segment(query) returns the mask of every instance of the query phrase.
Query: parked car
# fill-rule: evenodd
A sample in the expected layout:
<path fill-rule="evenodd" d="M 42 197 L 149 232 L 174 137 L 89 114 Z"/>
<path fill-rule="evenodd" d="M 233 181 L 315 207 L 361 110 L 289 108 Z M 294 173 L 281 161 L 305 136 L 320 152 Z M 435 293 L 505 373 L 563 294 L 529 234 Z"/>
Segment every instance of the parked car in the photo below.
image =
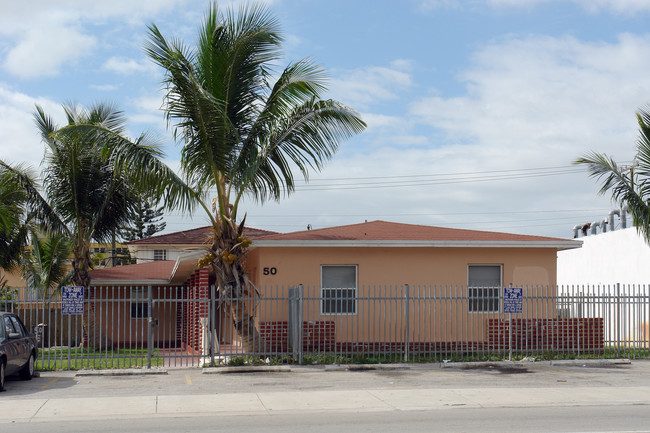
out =
<path fill-rule="evenodd" d="M 37 355 L 37 345 L 35 337 L 29 333 L 19 318 L 15 314 L 7 312 L 0 312 L 0 391 L 4 390 L 6 376 L 12 375 L 18 373 L 23 380 L 30 380 L 34 374 L 34 368 Z"/>

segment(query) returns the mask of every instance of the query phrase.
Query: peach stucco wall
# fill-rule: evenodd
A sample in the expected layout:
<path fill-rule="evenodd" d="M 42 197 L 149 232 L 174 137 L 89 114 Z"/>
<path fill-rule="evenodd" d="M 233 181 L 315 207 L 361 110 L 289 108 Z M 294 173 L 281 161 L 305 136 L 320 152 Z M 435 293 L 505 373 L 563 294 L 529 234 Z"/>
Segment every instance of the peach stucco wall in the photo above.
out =
<path fill-rule="evenodd" d="M 322 315 L 317 301 L 307 299 L 304 304 L 304 320 L 327 320 L 336 322 L 336 341 L 366 341 L 399 342 L 403 340 L 404 304 L 398 300 L 404 296 L 403 285 L 409 285 L 410 296 L 413 300 L 409 312 L 409 341 L 483 341 L 485 337 L 485 325 L 488 318 L 504 317 L 498 313 L 470 313 L 465 297 L 466 292 L 468 265 L 502 265 L 502 286 L 524 287 L 524 296 L 548 296 L 550 300 L 524 303 L 523 317 L 555 317 L 555 303 L 552 299 L 555 293 L 556 275 L 556 250 L 551 248 L 403 248 L 370 247 L 363 248 L 320 248 L 266 247 L 253 249 L 246 260 L 251 279 L 266 298 L 285 298 L 288 288 L 303 284 L 305 298 L 318 298 L 320 291 L 320 265 L 356 265 L 358 270 L 358 295 L 357 312 L 353 315 Z M 266 303 L 267 307 L 259 311 L 259 321 L 287 320 L 286 301 L 279 300 Z M 376 296 L 391 299 L 386 301 L 376 301 Z M 435 300 L 442 297 L 454 299 Z"/>
<path fill-rule="evenodd" d="M 95 287 L 95 312 L 96 320 L 116 346 L 132 345 L 136 347 L 146 347 L 148 335 L 148 321 L 146 317 L 140 318 L 131 318 L 131 301 L 130 297 L 131 287 Z M 153 308 L 151 316 L 157 320 L 157 324 L 153 329 L 153 341 L 157 347 L 173 346 L 176 342 L 177 336 L 177 303 L 173 300 L 180 296 L 176 289 L 167 287 L 152 287 Z M 143 298 L 141 302 L 147 302 Z"/>
<path fill-rule="evenodd" d="M 365 285 L 407 284 L 412 285 L 465 285 L 467 281 L 467 265 L 472 264 L 499 264 L 503 266 L 503 285 L 554 285 L 556 277 L 556 250 L 548 248 L 366 248 L 269 248 L 254 249 L 248 257 L 248 267 L 257 284 L 261 286 L 279 285 L 290 286 L 300 284 L 311 286 L 320 285 L 320 265 L 358 265 L 358 282 L 360 286 Z M 275 268 L 278 272 L 274 275 L 264 275 L 264 268 Z"/>

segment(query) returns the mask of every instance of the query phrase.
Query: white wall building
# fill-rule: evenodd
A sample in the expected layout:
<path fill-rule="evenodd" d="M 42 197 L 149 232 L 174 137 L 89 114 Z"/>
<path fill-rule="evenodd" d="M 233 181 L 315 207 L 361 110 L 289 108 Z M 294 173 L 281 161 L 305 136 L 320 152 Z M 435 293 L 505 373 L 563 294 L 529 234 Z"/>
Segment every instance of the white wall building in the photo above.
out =
<path fill-rule="evenodd" d="M 605 342 L 626 341 L 632 347 L 650 347 L 650 311 L 648 307 L 650 303 L 650 247 L 634 227 L 581 236 L 582 248 L 558 252 L 557 270 L 558 295 L 560 300 L 567 299 L 568 310 L 564 313 L 571 317 L 599 317 L 604 319 Z"/>
<path fill-rule="evenodd" d="M 650 284 L 650 247 L 634 227 L 579 237 L 583 243 L 582 248 L 560 251 L 558 252 L 557 271 L 557 285 L 612 284 L 618 283 L 625 284 Z"/>

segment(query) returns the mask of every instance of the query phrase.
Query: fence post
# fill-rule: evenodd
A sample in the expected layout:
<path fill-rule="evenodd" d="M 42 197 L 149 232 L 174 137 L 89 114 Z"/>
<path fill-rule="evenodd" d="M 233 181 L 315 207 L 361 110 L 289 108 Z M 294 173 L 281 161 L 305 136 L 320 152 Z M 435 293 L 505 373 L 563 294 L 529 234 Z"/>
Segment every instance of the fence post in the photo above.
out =
<path fill-rule="evenodd" d="M 621 340 L 620 327 L 621 318 L 620 299 L 620 283 L 617 283 L 616 312 L 616 337 L 617 341 L 616 345 L 617 349 L 617 357 L 620 357 L 620 344 Z"/>
<path fill-rule="evenodd" d="M 303 326 L 303 286 L 301 283 L 298 288 L 298 299 L 297 330 L 297 337 L 299 354 L 298 359 L 300 365 L 303 361 L 303 337 L 304 333 Z"/>
<path fill-rule="evenodd" d="M 153 343 L 153 316 L 152 318 L 153 311 L 152 288 L 150 284 L 148 287 L 147 303 L 148 301 L 148 315 L 147 322 L 148 326 L 147 345 L 147 368 L 151 368 L 152 355 Z"/>
<path fill-rule="evenodd" d="M 291 348 L 293 357 L 301 364 L 303 360 L 303 344 L 302 340 L 303 332 L 303 318 L 302 300 L 303 296 L 302 292 L 303 286 L 299 285 L 288 290 L 289 299 L 288 318 L 288 338 Z"/>
<path fill-rule="evenodd" d="M 404 331 L 404 362 L 408 362 L 409 356 L 409 323 L 410 319 L 409 314 L 410 314 L 409 301 L 409 284 L 405 284 L 403 289 L 404 295 L 404 318 L 405 322 Z"/>
<path fill-rule="evenodd" d="M 215 344 L 216 338 L 216 299 L 216 293 L 215 286 L 214 284 L 210 286 L 210 290 L 209 317 L 209 336 L 208 340 L 210 345 L 210 354 L 211 366 L 215 366 L 215 349 L 218 344 Z"/>

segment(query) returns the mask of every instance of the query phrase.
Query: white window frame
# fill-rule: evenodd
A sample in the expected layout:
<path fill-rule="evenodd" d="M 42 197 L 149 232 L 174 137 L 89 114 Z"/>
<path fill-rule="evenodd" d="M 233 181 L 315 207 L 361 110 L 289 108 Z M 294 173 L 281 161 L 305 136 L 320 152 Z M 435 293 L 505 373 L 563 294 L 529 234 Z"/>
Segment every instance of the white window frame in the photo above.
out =
<path fill-rule="evenodd" d="M 147 319 L 149 316 L 148 289 L 147 287 L 132 287 L 130 290 L 130 319 Z M 140 312 L 140 315 L 136 314 L 134 316 L 134 307 L 136 308 L 135 313 Z"/>
<path fill-rule="evenodd" d="M 467 269 L 467 293 L 468 305 L 467 309 L 470 314 L 500 313 L 501 311 L 503 279 L 503 264 L 468 264 Z M 499 267 L 499 283 L 498 287 L 486 286 L 470 286 L 470 267 Z M 496 297 L 491 295 L 487 296 L 472 296 L 472 291 L 477 291 L 482 289 L 489 291 L 496 291 Z M 496 309 L 492 308 L 489 308 L 490 304 L 496 300 Z M 487 303 L 487 308 L 481 307 Z"/>
<path fill-rule="evenodd" d="M 358 295 L 358 265 L 342 264 L 330 264 L 326 265 L 321 265 L 320 270 L 320 315 L 356 315 L 358 311 L 358 303 L 357 299 Z M 327 267 L 353 267 L 355 272 L 355 278 L 354 287 L 338 288 L 327 288 L 323 287 L 323 269 Z M 353 290 L 353 312 L 325 311 L 325 290 Z M 341 298 L 341 300 L 350 298 L 347 298 Z"/>
<path fill-rule="evenodd" d="M 167 250 L 165 249 L 154 249 L 153 252 L 153 261 L 162 261 L 167 260 Z"/>

